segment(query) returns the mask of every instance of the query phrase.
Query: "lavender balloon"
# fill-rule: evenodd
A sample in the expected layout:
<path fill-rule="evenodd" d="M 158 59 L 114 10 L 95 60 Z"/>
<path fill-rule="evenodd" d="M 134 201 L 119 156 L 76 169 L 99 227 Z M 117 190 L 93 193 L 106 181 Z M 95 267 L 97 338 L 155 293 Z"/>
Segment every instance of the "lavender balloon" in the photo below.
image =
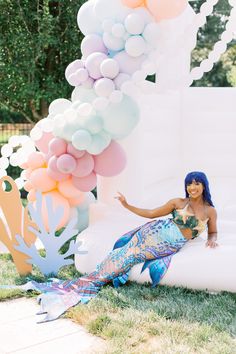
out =
<path fill-rule="evenodd" d="M 85 59 L 91 54 L 95 52 L 100 52 L 106 54 L 107 54 L 107 49 L 105 45 L 104 44 L 102 37 L 96 34 L 90 34 L 86 36 L 85 36 L 81 43 L 81 51 Z"/>

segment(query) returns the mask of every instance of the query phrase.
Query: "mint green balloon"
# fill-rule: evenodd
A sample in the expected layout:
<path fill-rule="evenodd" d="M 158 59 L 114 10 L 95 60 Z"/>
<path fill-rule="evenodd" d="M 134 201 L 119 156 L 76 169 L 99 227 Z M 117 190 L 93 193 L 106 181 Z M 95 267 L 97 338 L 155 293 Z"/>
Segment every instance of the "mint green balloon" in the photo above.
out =
<path fill-rule="evenodd" d="M 92 136 L 92 141 L 91 143 L 87 149 L 88 153 L 95 155 L 97 155 L 99 154 L 110 144 L 111 140 L 110 136 L 108 133 L 102 132 L 99 134 L 97 134 Z"/>
<path fill-rule="evenodd" d="M 137 104 L 133 99 L 126 95 L 124 95 L 122 101 L 118 103 L 110 103 L 104 111 L 100 112 L 104 122 L 104 130 L 110 134 L 113 139 L 121 139 L 129 135 L 134 128 L 137 124 L 139 120 L 139 114 L 140 116 L 139 108 Z"/>
<path fill-rule="evenodd" d="M 103 128 L 103 120 L 102 118 L 98 116 L 93 115 L 91 116 L 83 117 L 83 122 L 82 120 L 83 127 L 87 130 L 92 134 L 96 134 L 100 132 Z"/>
<path fill-rule="evenodd" d="M 92 88 L 90 89 L 85 88 L 81 86 L 77 86 L 73 91 L 71 96 L 72 102 L 79 101 L 82 103 L 92 103 L 97 96 Z"/>
<path fill-rule="evenodd" d="M 79 129 L 73 134 L 72 139 L 72 144 L 76 149 L 81 150 L 85 150 L 88 148 L 92 141 L 92 137 L 90 133 L 86 130 L 82 129 Z"/>

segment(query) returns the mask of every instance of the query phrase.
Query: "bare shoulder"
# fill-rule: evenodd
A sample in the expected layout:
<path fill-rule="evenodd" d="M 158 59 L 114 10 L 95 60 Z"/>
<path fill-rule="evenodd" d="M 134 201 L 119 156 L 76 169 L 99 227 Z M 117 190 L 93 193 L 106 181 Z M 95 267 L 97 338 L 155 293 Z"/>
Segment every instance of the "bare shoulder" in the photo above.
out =
<path fill-rule="evenodd" d="M 171 199 L 168 203 L 172 204 L 175 209 L 182 208 L 186 205 L 187 201 L 187 198 L 173 198 L 175 199 Z"/>
<path fill-rule="evenodd" d="M 217 216 L 217 212 L 215 208 L 215 207 L 208 205 L 206 206 L 207 210 L 207 213 L 209 218 L 216 218 Z"/>

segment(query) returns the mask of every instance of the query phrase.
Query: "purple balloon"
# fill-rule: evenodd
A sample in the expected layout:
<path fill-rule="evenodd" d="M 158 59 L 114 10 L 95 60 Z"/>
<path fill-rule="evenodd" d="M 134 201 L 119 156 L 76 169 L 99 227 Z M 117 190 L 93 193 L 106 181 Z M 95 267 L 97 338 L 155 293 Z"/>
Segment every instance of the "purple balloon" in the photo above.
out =
<path fill-rule="evenodd" d="M 146 55 L 142 55 L 138 57 L 132 57 L 125 52 L 127 51 L 121 51 L 113 57 L 118 63 L 120 68 L 120 72 L 130 75 L 131 75 L 138 70 L 140 70 L 143 62 L 146 58 Z"/>
<path fill-rule="evenodd" d="M 103 53 L 97 52 L 93 52 L 95 53 L 90 54 L 86 60 L 85 63 L 85 65 L 89 73 L 90 77 L 94 79 L 98 79 L 102 77 L 101 71 L 100 70 L 100 66 L 103 61 L 103 60 L 107 59 L 107 55 L 106 55 Z"/>
<path fill-rule="evenodd" d="M 106 54 L 108 53 L 106 46 L 104 44 L 102 37 L 96 34 L 90 34 L 86 36 L 85 36 L 81 43 L 81 51 L 84 57 L 86 58 L 91 54 L 95 52 L 100 52 Z"/>
<path fill-rule="evenodd" d="M 85 68 L 84 67 L 84 62 L 81 60 L 75 60 L 67 66 L 65 73 L 66 80 L 67 80 L 69 84 L 73 86 L 77 86 L 78 85 L 77 81 L 78 81 L 76 73 L 77 70 Z"/>

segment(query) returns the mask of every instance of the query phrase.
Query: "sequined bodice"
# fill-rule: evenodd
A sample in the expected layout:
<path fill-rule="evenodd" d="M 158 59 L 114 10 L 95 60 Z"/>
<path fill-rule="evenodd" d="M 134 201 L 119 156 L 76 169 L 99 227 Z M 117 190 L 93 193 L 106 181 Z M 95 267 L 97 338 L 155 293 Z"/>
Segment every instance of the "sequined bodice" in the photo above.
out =
<path fill-rule="evenodd" d="M 191 213 L 187 210 L 188 206 L 188 202 L 187 205 L 182 209 L 175 209 L 172 211 L 173 221 L 177 224 L 180 229 L 190 229 L 192 232 L 192 239 L 196 238 L 198 236 L 206 229 L 207 225 L 208 219 L 203 220 L 199 219 L 192 213 Z"/>

